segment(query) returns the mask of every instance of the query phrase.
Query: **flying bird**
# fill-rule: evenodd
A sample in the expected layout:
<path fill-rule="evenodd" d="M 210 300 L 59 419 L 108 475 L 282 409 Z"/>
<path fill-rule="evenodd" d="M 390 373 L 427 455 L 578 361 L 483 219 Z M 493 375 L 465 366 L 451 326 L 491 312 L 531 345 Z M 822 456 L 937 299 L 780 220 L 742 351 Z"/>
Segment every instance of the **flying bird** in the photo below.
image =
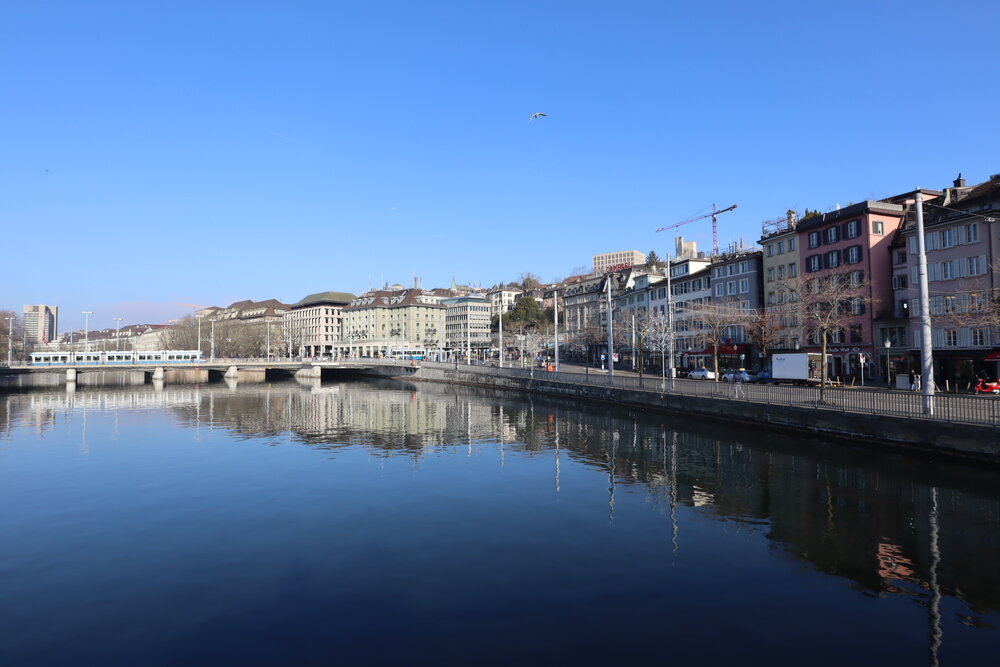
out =
<path fill-rule="evenodd" d="M 535 113 L 530 116 L 529 118 L 529 122 L 534 120 L 537 118 L 542 117 L 546 117 L 547 115 L 548 114 L 538 112 L 540 113 Z"/>

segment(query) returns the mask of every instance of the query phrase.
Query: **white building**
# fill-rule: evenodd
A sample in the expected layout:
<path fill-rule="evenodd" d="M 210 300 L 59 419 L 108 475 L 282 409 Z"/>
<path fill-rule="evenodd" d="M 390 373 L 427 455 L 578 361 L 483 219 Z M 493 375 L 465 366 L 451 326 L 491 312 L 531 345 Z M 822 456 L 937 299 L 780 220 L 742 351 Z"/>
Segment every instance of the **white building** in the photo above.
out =
<path fill-rule="evenodd" d="M 614 267 L 619 268 L 627 268 L 646 263 L 646 255 L 638 251 L 631 250 L 594 255 L 592 257 L 594 273 L 602 274 Z"/>

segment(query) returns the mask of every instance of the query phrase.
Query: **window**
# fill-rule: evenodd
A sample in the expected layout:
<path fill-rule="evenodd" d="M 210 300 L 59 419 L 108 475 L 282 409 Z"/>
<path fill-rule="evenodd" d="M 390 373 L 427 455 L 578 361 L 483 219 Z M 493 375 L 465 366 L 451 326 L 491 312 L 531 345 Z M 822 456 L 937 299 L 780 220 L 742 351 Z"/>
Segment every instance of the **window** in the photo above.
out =
<path fill-rule="evenodd" d="M 973 243 L 977 243 L 979 240 L 978 227 L 978 223 L 971 223 L 966 225 L 965 226 L 965 242 L 970 244 Z"/>
<path fill-rule="evenodd" d="M 860 271 L 851 271 L 848 275 L 849 283 L 851 287 L 856 288 L 861 286 L 863 277 L 863 273 Z"/>
<path fill-rule="evenodd" d="M 949 280 L 955 277 L 954 272 L 954 263 L 952 260 L 949 260 L 941 262 L 941 280 Z"/>
<path fill-rule="evenodd" d="M 856 220 L 846 223 L 846 238 L 850 239 L 855 238 L 859 235 L 859 222 Z"/>
<path fill-rule="evenodd" d="M 796 277 L 797 275 L 797 265 L 794 263 L 792 263 L 788 265 L 788 275 L 791 277 Z"/>
<path fill-rule="evenodd" d="M 777 267 L 778 269 L 778 278 L 783 280 L 786 276 L 786 269 L 785 265 L 781 265 Z"/>
<path fill-rule="evenodd" d="M 780 240 L 777 244 L 777 250 L 778 254 L 783 254 L 785 251 L 785 242 Z"/>
<path fill-rule="evenodd" d="M 958 344 L 958 331 L 955 329 L 946 329 L 945 332 L 945 346 L 950 347 L 956 347 Z"/>
<path fill-rule="evenodd" d="M 715 286 L 715 297 L 721 297 L 725 296 L 725 287 L 724 283 L 717 283 Z"/>
<path fill-rule="evenodd" d="M 848 264 L 855 264 L 861 262 L 861 246 L 857 245 L 858 246 L 852 246 L 846 249 L 846 253 L 845 262 Z"/>
<path fill-rule="evenodd" d="M 772 244 L 768 244 L 767 247 L 767 256 L 771 258 L 774 254 L 774 245 Z"/>
<path fill-rule="evenodd" d="M 949 248 L 955 246 L 956 236 L 954 228 L 940 231 L 940 248 Z"/>
<path fill-rule="evenodd" d="M 814 248 L 819 247 L 821 242 L 820 231 L 809 232 L 808 241 L 809 248 Z"/>
<path fill-rule="evenodd" d="M 975 276 L 985 272 L 985 264 L 982 257 L 971 257 L 967 259 L 967 272 L 969 276 Z"/>
<path fill-rule="evenodd" d="M 807 258 L 807 271 L 811 272 L 815 272 L 821 270 L 821 255 L 812 255 Z"/>
<path fill-rule="evenodd" d="M 894 275 L 892 281 L 892 285 L 893 289 L 906 289 L 908 286 L 908 280 L 905 274 Z"/>
<path fill-rule="evenodd" d="M 775 270 L 773 267 L 769 267 L 767 271 L 767 281 L 773 281 L 775 278 Z"/>
<path fill-rule="evenodd" d="M 872 222 L 872 230 L 873 234 L 878 235 L 883 235 L 884 231 L 884 222 L 876 220 Z"/>
<path fill-rule="evenodd" d="M 862 326 L 859 324 L 851 324 L 850 327 L 850 342 L 855 343 L 859 343 L 863 341 L 862 334 Z"/>
<path fill-rule="evenodd" d="M 907 264 L 906 250 L 896 250 L 894 253 L 894 264 L 898 265 Z"/>
<path fill-rule="evenodd" d="M 728 275 L 732 276 L 736 274 L 737 272 L 737 268 L 736 264 L 730 264 L 728 267 Z"/>
<path fill-rule="evenodd" d="M 860 297 L 853 297 L 850 301 L 850 309 L 852 315 L 859 315 L 863 314 L 865 309 L 862 301 Z"/>
<path fill-rule="evenodd" d="M 739 265 L 739 272 L 741 273 L 745 273 L 749 271 L 749 263 L 746 261 L 741 261 Z"/>
<path fill-rule="evenodd" d="M 726 284 L 727 290 L 727 295 L 735 295 L 737 292 L 737 285 L 736 281 L 728 281 L 727 286 Z"/>
<path fill-rule="evenodd" d="M 796 246 L 794 237 L 792 237 L 788 239 L 788 251 L 790 252 L 794 251 Z"/>
<path fill-rule="evenodd" d="M 831 244 L 836 243 L 839 239 L 839 227 L 830 227 L 826 229 L 826 233 L 825 235 L 827 244 Z"/>
<path fill-rule="evenodd" d="M 827 253 L 825 257 L 826 263 L 827 268 L 837 268 L 840 264 L 840 251 L 835 250 Z"/>
<path fill-rule="evenodd" d="M 750 283 L 749 279 L 744 278 L 739 281 L 739 285 L 740 293 L 748 293 L 750 290 Z"/>
<path fill-rule="evenodd" d="M 975 327 L 970 330 L 971 336 L 971 344 L 974 346 L 984 346 L 988 345 L 987 327 Z"/>

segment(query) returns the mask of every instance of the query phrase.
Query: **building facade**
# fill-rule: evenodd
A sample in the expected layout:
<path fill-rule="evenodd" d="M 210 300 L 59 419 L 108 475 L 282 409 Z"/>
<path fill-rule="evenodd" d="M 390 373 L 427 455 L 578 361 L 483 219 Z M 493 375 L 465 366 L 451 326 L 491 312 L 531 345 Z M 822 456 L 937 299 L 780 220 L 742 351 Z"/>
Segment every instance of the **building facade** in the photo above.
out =
<path fill-rule="evenodd" d="M 445 348 L 451 351 L 453 355 L 466 360 L 472 359 L 491 347 L 490 319 L 490 307 L 485 295 L 471 294 L 445 299 L 441 303 L 446 307 L 445 332 Z"/>
<path fill-rule="evenodd" d="M 345 357 L 383 357 L 442 349 L 445 345 L 445 318 L 446 308 L 441 302 L 452 293 L 448 290 L 425 290 L 417 288 L 394 290 L 378 290 L 370 291 L 356 297 L 342 309 L 343 321 L 341 340 L 338 346 L 338 355 Z"/>
<path fill-rule="evenodd" d="M 323 292 L 309 295 L 292 305 L 282 314 L 282 330 L 285 337 L 302 348 L 302 355 L 308 357 L 333 357 L 337 352 L 343 329 L 343 308 L 348 305 L 356 298 L 354 294 L 337 292 Z"/>
<path fill-rule="evenodd" d="M 27 343 L 38 345 L 43 345 L 55 341 L 58 335 L 58 307 L 41 304 L 37 305 L 23 305 L 23 324 L 24 336 Z"/>
<path fill-rule="evenodd" d="M 593 272 L 598 274 L 603 273 L 613 268 L 619 269 L 626 268 L 646 263 L 646 254 L 632 250 L 592 255 Z"/>

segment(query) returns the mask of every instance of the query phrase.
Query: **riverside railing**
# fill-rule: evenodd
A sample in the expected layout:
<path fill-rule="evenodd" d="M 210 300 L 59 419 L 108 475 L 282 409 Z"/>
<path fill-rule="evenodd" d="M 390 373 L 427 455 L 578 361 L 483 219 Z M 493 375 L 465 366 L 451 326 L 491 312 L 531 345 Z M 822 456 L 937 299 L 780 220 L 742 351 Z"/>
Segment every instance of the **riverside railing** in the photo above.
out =
<path fill-rule="evenodd" d="M 924 414 L 921 393 L 878 389 L 831 387 L 824 388 L 748 383 L 728 383 L 698 380 L 678 379 L 662 381 L 658 376 L 610 375 L 605 373 L 553 372 L 538 368 L 505 368 L 424 361 L 420 365 L 432 368 L 495 376 L 540 380 L 572 384 L 635 390 L 653 393 L 711 398 L 721 401 L 737 401 L 767 405 L 785 405 L 829 411 L 836 411 L 899 418 L 929 420 L 1000 427 L 1000 397 L 991 395 L 984 396 L 935 394 L 933 416 Z"/>

